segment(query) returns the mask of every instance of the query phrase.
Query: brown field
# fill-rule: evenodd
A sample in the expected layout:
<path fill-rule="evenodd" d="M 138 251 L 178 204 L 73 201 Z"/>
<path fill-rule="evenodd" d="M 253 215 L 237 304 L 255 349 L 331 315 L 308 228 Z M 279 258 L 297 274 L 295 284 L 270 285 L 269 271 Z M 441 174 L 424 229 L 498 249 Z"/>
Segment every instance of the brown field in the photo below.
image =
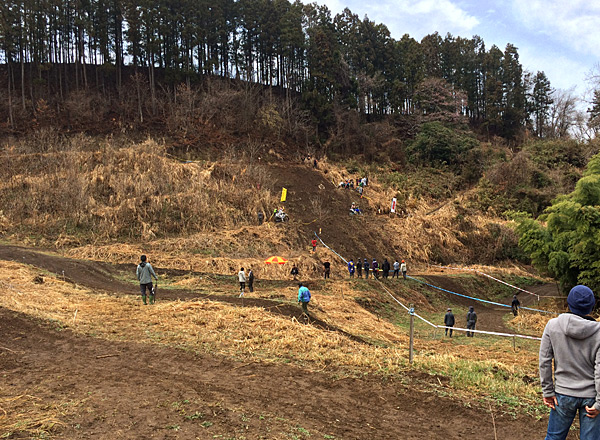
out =
<path fill-rule="evenodd" d="M 408 364 L 408 316 L 375 280 L 349 280 L 342 260 L 320 244 L 313 255 L 308 246 L 316 231 L 328 245 L 347 258 L 406 258 L 410 274 L 453 291 L 486 295 L 507 303 L 512 293 L 492 289 L 492 282 L 434 268 L 430 262 L 461 264 L 503 277 L 532 278 L 529 269 L 500 258 L 517 241 L 508 222 L 491 213 L 484 217 L 469 208 L 475 196 L 467 191 L 442 203 L 408 196 L 398 217 L 385 212 L 395 192 L 377 178 L 386 174 L 385 166 L 373 175 L 362 199 L 353 191 L 335 188 L 348 170 L 322 159 L 317 169 L 267 151 L 248 156 L 231 147 L 220 162 L 175 160 L 163 144 L 150 140 L 134 143 L 113 138 L 100 142 L 84 137 L 49 141 L 41 154 L 24 142 L 6 143 L 0 157 L 0 233 L 4 239 L 0 253 L 0 438 L 71 439 L 424 439 L 532 439 L 544 435 L 547 413 L 540 405 L 536 342 L 487 337 L 446 339 L 438 332 L 417 321 L 414 364 Z M 471 301 L 426 289 L 413 282 L 387 281 L 392 296 L 438 324 L 448 304 L 454 308 L 458 326 Z M 526 314 L 508 320 L 507 309 L 477 304 L 481 329 L 539 335 L 548 317 Z M 145 253 L 160 275 L 158 303 L 142 307 L 133 274 L 141 253 Z M 298 287 L 288 274 L 293 261 L 313 294 L 311 320 L 304 318 L 296 301 Z M 278 205 L 282 186 L 287 188 L 289 223 L 256 223 L 258 209 L 268 214 Z M 255 269 L 257 290 L 239 299 L 234 276 L 241 266 Z M 263 259 L 278 254 L 290 259 L 287 265 L 266 266 Z M 332 262 L 332 280 L 321 280 L 322 262 Z M 356 200 L 365 215 L 350 218 L 348 208 Z M 555 286 L 544 284 L 531 287 L 553 297 Z M 561 310 L 560 300 L 544 304 Z"/>

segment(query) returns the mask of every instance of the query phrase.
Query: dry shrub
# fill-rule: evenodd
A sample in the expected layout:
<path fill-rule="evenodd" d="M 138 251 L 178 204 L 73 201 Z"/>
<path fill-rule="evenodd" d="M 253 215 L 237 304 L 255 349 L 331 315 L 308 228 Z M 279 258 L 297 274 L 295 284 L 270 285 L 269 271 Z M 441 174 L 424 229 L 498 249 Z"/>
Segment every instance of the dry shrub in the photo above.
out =
<path fill-rule="evenodd" d="M 147 239 L 162 235 L 231 228 L 255 219 L 257 208 L 266 211 L 275 203 L 267 186 L 269 175 L 261 164 L 230 160 L 219 166 L 203 163 L 181 163 L 167 157 L 165 145 L 149 140 L 123 148 L 109 140 L 99 147 L 83 137 L 68 139 L 49 136 L 49 140 L 36 138 L 36 142 L 48 142 L 50 154 L 31 154 L 30 144 L 6 145 L 0 157 L 2 173 L 3 190 L 0 196 L 6 217 L 12 222 L 35 231 L 43 231 L 50 236 L 69 231 L 71 235 L 104 239 L 124 236 Z"/>

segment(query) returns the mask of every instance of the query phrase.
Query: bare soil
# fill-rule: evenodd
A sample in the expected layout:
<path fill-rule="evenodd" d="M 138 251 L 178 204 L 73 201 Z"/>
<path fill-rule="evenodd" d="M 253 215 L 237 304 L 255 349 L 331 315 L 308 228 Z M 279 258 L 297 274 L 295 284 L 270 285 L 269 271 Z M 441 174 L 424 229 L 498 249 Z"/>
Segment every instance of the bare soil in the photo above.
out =
<path fill-rule="evenodd" d="M 140 335 L 139 343 L 108 341 L 71 332 L 0 307 L 0 402 L 12 402 L 5 417 L 14 417 L 9 411 L 17 411 L 15 402 L 23 401 L 23 413 L 34 407 L 56 407 L 56 423 L 47 438 L 82 439 L 139 439 L 143 438 L 212 439 L 313 439 L 324 438 L 347 439 L 460 439 L 464 438 L 521 440 L 542 437 L 547 421 L 519 414 L 515 416 L 481 406 L 476 395 L 469 401 L 459 401 L 443 392 L 433 392 L 440 385 L 448 383 L 448 379 L 411 372 L 392 378 L 373 377 L 351 378 L 326 372 L 307 371 L 291 365 L 254 362 L 248 363 L 220 356 L 194 353 L 175 348 L 154 345 Z M 104 263 L 69 260 L 58 256 L 12 246 L 0 246 L 0 258 L 24 262 L 62 275 L 76 283 L 115 294 L 135 293 L 135 286 L 115 279 L 121 269 Z M 239 306 L 252 305 L 249 299 L 210 296 L 214 300 L 238 301 Z M 285 310 L 273 302 L 267 310 L 293 316 L 298 309 Z M 192 292 L 164 292 L 165 297 L 191 297 L 200 296 Z M 31 438 L 30 434 L 23 430 L 10 433 L 7 438 Z"/>

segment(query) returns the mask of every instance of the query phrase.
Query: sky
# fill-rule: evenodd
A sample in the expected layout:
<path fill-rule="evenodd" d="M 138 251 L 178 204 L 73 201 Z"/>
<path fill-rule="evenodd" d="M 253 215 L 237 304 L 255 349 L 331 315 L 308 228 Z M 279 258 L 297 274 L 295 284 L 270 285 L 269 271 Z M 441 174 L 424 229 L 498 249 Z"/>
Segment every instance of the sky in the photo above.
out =
<path fill-rule="evenodd" d="M 405 33 L 419 41 L 425 36 L 437 32 L 444 38 L 448 32 L 456 37 L 470 38 L 474 35 L 481 36 L 488 50 L 494 44 L 503 50 L 509 42 L 517 47 L 523 69 L 533 72 L 543 71 L 549 79 L 553 88 L 564 90 L 574 89 L 574 95 L 583 96 L 590 87 L 586 80 L 593 68 L 600 63 L 600 2 L 592 0 L 426 0 L 316 0 L 316 3 L 327 6 L 334 16 L 347 7 L 362 19 L 366 15 L 373 22 L 386 24 L 394 39 L 400 39 Z"/>

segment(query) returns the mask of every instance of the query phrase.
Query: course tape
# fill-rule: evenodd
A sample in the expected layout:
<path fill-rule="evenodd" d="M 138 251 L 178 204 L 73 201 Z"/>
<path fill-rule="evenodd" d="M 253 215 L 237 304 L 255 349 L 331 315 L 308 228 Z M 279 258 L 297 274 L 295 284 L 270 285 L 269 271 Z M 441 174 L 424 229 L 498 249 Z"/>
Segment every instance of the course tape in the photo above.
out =
<path fill-rule="evenodd" d="M 442 291 L 458 296 L 481 302 L 495 305 L 508 308 L 512 306 L 492 301 L 481 299 L 462 294 L 457 293 L 431 284 L 410 276 L 406 277 L 417 282 Z M 537 309 L 526 307 L 520 307 L 520 309 L 528 310 L 543 313 L 554 314 L 558 314 L 558 313 Z"/>
<path fill-rule="evenodd" d="M 450 328 L 457 331 L 466 331 L 506 337 L 516 337 L 524 339 L 541 340 L 541 338 L 526 335 L 505 333 L 466 329 L 457 327 L 447 327 L 434 324 L 417 314 L 413 312 L 413 315 L 432 327 L 443 329 Z M 511 307 L 506 305 L 479 299 L 455 293 L 424 282 L 409 276 L 406 277 L 416 281 L 447 292 L 457 295 L 480 301 L 488 302 L 493 304 L 497 304 L 506 307 Z M 376 279 L 387 294 L 398 304 L 407 311 L 410 312 L 410 308 L 405 305 L 396 298 L 385 286 L 380 280 Z M 315 231 L 314 234 L 321 244 L 336 255 L 347 264 L 349 261 L 327 245 L 323 241 Z M 530 310 L 537 311 L 536 309 L 524 308 Z M 541 311 L 545 313 L 554 313 L 552 312 Z"/>
<path fill-rule="evenodd" d="M 470 271 L 474 272 L 498 282 L 515 289 L 520 291 L 537 297 L 538 301 L 542 297 L 549 298 L 553 296 L 542 296 L 533 292 L 521 288 L 494 277 L 481 271 L 475 269 L 454 267 L 450 266 L 446 266 L 430 264 L 430 266 L 435 267 L 446 269 L 464 271 Z"/>

